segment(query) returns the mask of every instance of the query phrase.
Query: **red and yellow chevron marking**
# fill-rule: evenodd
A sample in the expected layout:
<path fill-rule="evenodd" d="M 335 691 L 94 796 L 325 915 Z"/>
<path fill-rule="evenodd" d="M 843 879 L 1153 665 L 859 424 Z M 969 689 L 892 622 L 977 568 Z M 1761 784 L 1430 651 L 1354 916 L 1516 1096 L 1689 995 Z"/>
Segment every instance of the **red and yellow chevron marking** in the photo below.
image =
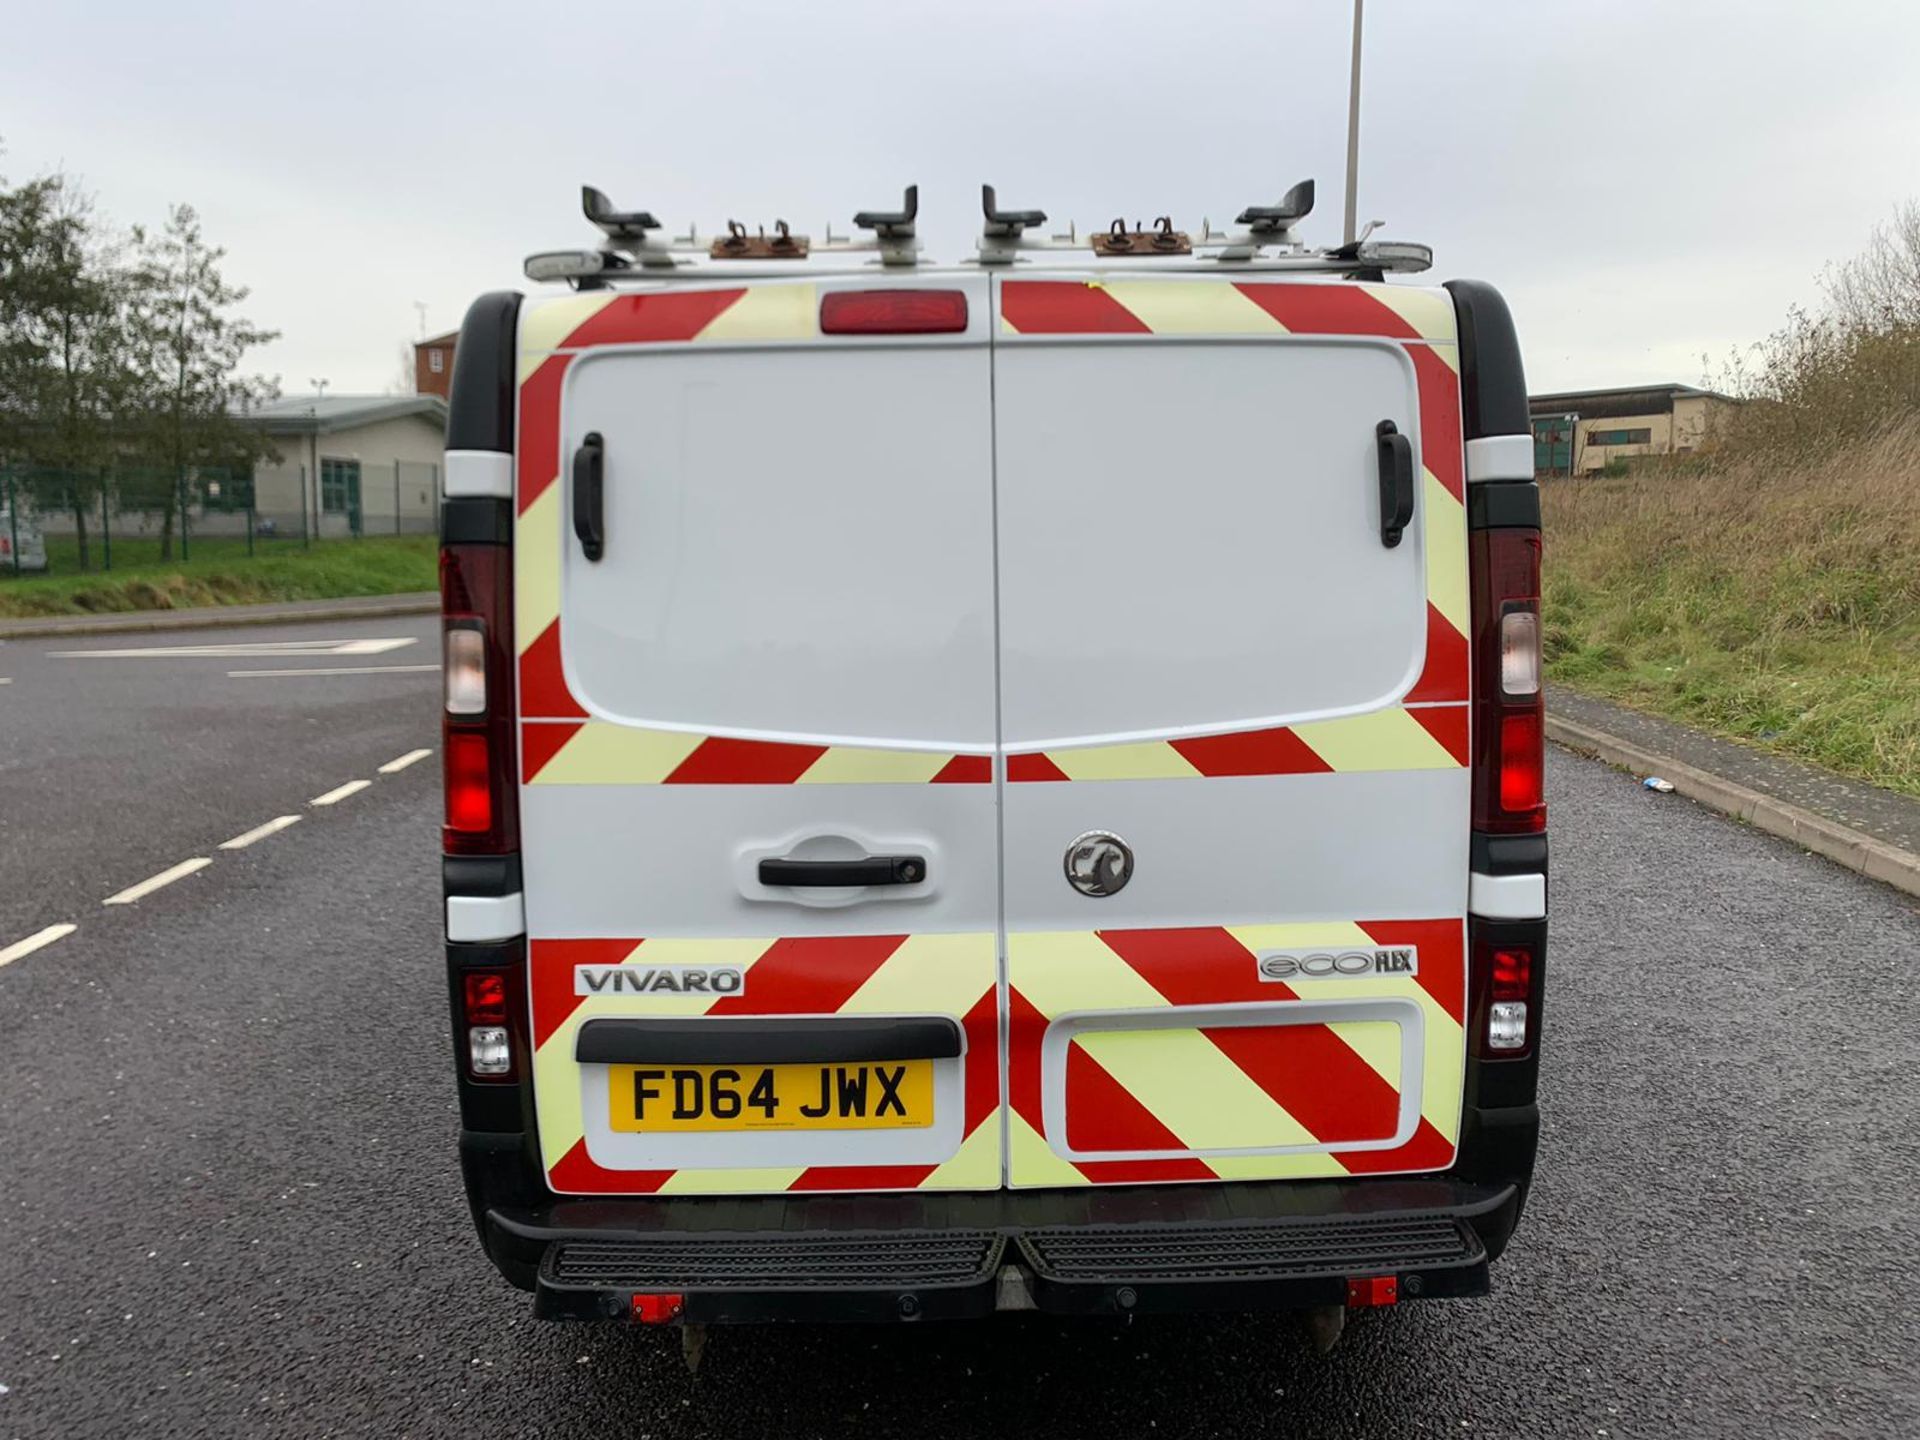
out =
<path fill-rule="evenodd" d="M 1009 755 L 1009 782 L 1139 779 L 1455 768 L 1468 766 L 1468 559 L 1455 312 L 1444 292 L 1383 285 L 1178 279 L 1008 280 L 999 287 L 1004 335 L 1369 336 L 1401 344 L 1417 378 L 1428 606 L 1426 658 L 1422 674 L 1398 707 L 1322 722 L 1173 741 L 1107 745 Z"/>
<path fill-rule="evenodd" d="M 1010 1178 L 1016 1187 L 1227 1179 L 1271 1179 L 1431 1171 L 1451 1164 L 1456 1147 L 1465 1058 L 1464 923 L 1461 919 L 1022 934 L 1009 935 Z M 1423 1017 L 1420 1074 L 1401 1075 L 1398 1026 L 1386 1021 L 1234 1027 L 1131 1028 L 1125 1012 L 1157 1016 L 1185 1007 L 1385 998 L 1411 999 Z M 1258 979 L 1255 956 L 1264 949 L 1413 943 L 1420 954 L 1418 977 L 1379 977 L 1303 982 L 1296 988 Z M 1050 1133 L 1042 1091 L 1042 1047 L 1050 1023 L 1060 1016 L 1121 1011 L 1109 1029 L 1079 1030 L 1068 1051 L 1060 1133 Z M 1390 1136 L 1408 1084 L 1417 1085 L 1421 1119 L 1411 1138 L 1395 1149 L 1342 1148 Z M 1150 1158 L 1068 1160 L 1066 1152 L 1145 1152 Z M 1315 1147 L 1263 1155 L 1207 1153 L 1284 1146 Z"/>
<path fill-rule="evenodd" d="M 817 335 L 817 293 L 811 283 L 620 295 L 596 292 L 560 298 L 526 312 L 521 328 L 520 443 L 516 484 L 515 609 L 520 713 L 522 724 L 521 781 L 539 785 L 991 783 L 990 756 L 735 739 L 592 720 L 568 687 L 561 658 L 560 579 L 562 536 L 560 402 L 567 368 L 578 352 L 602 346 L 808 339 Z"/>
<path fill-rule="evenodd" d="M 1006 779 L 1017 782 L 1460 768 L 1469 764 L 1466 528 L 1454 313 L 1446 296 L 1415 288 L 1350 284 L 1288 284 L 1185 280 L 1009 281 L 1000 286 L 1003 329 L 1012 334 L 1332 334 L 1377 336 L 1404 344 L 1418 374 L 1429 632 L 1423 673 L 1401 705 L 1377 712 L 1301 725 L 1185 739 L 1009 755 Z M 818 334 L 816 288 L 791 284 L 620 296 L 597 292 L 557 299 L 529 312 L 522 322 L 515 598 L 522 719 L 565 723 L 522 726 L 522 778 L 528 784 L 990 783 L 989 757 L 724 738 L 595 722 L 569 690 L 561 661 L 559 576 L 563 545 L 559 408 L 566 367 L 577 352 L 597 346 L 811 338 Z"/>
<path fill-rule="evenodd" d="M 996 940 L 992 933 L 831 937 L 724 939 L 534 939 L 529 955 L 535 1090 L 541 1151 L 550 1183 L 560 1194 L 755 1193 L 800 1190 L 993 1189 L 1001 1182 Z M 587 1019 L 616 1015 L 832 1015 L 837 1014 L 946 1014 L 960 1020 L 965 1032 L 963 1143 L 939 1165 L 843 1166 L 615 1171 L 598 1166 L 587 1153 L 574 1045 L 578 1026 Z M 625 963 L 743 967 L 748 983 L 739 995 L 661 994 L 575 996 L 573 966 Z"/>

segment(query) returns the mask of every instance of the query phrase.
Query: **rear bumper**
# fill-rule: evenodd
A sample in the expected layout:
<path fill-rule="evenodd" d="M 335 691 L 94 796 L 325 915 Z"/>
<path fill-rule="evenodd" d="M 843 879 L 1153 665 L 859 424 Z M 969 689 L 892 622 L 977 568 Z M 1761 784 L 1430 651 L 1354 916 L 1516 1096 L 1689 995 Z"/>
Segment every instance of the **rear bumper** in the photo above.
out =
<path fill-rule="evenodd" d="M 1303 1308 L 1388 1300 L 1479 1295 L 1489 1290 L 1489 1266 L 1515 1225 L 1523 1199 L 1522 1185 L 1437 1178 L 1173 1186 L 1070 1191 L 556 1201 L 532 1209 L 489 1209 L 482 1219 L 488 1250 L 508 1278 L 535 1291 L 535 1315 L 556 1319 L 618 1319 L 642 1315 L 636 1296 L 669 1297 L 644 1306 L 645 1317 L 696 1323 L 875 1321 L 981 1317 L 1006 1308 L 1081 1315 Z"/>

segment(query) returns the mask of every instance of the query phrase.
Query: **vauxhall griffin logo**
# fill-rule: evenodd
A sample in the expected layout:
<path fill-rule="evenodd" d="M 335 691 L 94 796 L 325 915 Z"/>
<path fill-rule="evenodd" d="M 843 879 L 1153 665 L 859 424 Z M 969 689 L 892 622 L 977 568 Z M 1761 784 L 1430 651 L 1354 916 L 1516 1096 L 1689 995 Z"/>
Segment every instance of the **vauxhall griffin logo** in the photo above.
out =
<path fill-rule="evenodd" d="M 1258 958 L 1258 973 L 1262 980 L 1275 982 L 1379 976 L 1417 976 L 1418 966 L 1417 948 L 1410 946 L 1379 946 L 1347 949 L 1304 949 L 1262 952 Z"/>
<path fill-rule="evenodd" d="M 741 994 L 744 990 L 744 970 L 735 966 L 712 967 L 617 965 L 579 965 L 574 968 L 574 993 L 578 996 L 663 993 L 726 996 Z"/>

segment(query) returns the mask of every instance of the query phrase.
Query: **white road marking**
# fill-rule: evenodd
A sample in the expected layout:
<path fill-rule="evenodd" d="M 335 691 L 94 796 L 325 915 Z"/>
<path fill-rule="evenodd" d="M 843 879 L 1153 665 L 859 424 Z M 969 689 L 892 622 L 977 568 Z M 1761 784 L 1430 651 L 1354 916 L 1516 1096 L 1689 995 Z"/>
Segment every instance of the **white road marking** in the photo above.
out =
<path fill-rule="evenodd" d="M 311 800 L 309 804 L 313 806 L 330 806 L 363 790 L 370 787 L 373 782 L 363 779 L 357 779 L 346 783 Z"/>
<path fill-rule="evenodd" d="M 106 905 L 121 905 L 133 903 L 161 888 L 211 865 L 211 858 L 197 857 L 182 862 L 112 896 L 101 902 Z"/>
<path fill-rule="evenodd" d="M 9 964 L 61 939 L 77 930 L 78 926 L 69 922 L 52 925 L 12 945 L 0 950 L 0 967 Z"/>
<path fill-rule="evenodd" d="M 63 651 L 49 652 L 50 658 L 198 658 L 349 655 L 375 655 L 416 644 L 416 637 L 259 641 L 219 644 Z"/>
<path fill-rule="evenodd" d="M 0 685 L 5 685 L 13 683 L 12 677 L 0 677 Z"/>
<path fill-rule="evenodd" d="M 229 678 L 293 677 L 323 675 L 356 675 L 436 672 L 442 668 L 439 664 L 407 665 L 251 670 L 233 670 L 226 672 Z"/>
<path fill-rule="evenodd" d="M 397 773 L 434 753 L 431 748 L 422 748 L 410 751 L 378 767 L 379 774 L 392 774 Z"/>
<path fill-rule="evenodd" d="M 223 850 L 239 850 L 299 822 L 303 817 L 299 815 L 282 815 L 223 843 L 218 847 Z"/>

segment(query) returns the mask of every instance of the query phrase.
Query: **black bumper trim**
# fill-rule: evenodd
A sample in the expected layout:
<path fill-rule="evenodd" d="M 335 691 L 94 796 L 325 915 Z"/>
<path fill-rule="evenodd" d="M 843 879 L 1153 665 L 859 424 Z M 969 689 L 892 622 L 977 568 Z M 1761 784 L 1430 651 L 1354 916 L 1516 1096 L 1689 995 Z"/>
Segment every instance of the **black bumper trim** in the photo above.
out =
<path fill-rule="evenodd" d="M 487 1212 L 488 1248 L 502 1268 L 536 1291 L 535 1315 L 558 1320 L 626 1317 L 636 1294 L 679 1295 L 682 1322 L 735 1323 L 775 1320 L 864 1321 L 979 1316 L 995 1310 L 1001 1268 L 1015 1265 L 1039 1310 L 1062 1314 L 1278 1309 L 1344 1304 L 1349 1278 L 1394 1274 L 1403 1299 L 1486 1294 L 1491 1258 L 1512 1228 L 1521 1202 L 1520 1187 L 1435 1179 L 1137 1187 L 1097 1191 L 1021 1191 L 560 1201 L 532 1212 Z"/>
<path fill-rule="evenodd" d="M 574 1059 L 581 1064 L 726 1064 L 841 1063 L 953 1058 L 963 1054 L 963 1035 L 958 1023 L 948 1017 L 828 1017 L 812 1018 L 607 1018 L 590 1020 L 579 1028 Z"/>

